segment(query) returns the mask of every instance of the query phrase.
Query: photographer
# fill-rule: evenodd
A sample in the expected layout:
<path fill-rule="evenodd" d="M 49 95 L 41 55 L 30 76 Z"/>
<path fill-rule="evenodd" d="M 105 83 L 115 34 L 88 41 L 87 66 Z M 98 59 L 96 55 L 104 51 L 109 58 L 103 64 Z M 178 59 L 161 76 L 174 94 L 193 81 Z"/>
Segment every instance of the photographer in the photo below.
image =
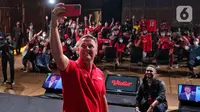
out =
<path fill-rule="evenodd" d="M 0 45 L 0 49 L 2 52 L 2 68 L 4 79 L 3 83 L 6 84 L 7 80 L 7 62 L 9 62 L 10 66 L 10 77 L 11 85 L 14 85 L 14 41 L 11 40 L 11 38 L 10 34 L 7 34 L 3 40 L 2 39 Z"/>

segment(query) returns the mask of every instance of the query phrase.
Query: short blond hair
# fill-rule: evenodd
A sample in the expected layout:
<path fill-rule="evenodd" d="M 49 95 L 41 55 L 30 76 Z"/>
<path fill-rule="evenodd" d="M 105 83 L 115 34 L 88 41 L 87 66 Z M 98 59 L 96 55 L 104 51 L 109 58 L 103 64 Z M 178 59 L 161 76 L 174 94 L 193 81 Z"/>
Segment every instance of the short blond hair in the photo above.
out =
<path fill-rule="evenodd" d="M 98 44 L 97 39 L 93 36 L 89 34 L 85 34 L 87 35 L 83 35 L 77 43 L 76 42 L 75 48 L 79 47 L 81 44 L 83 40 L 83 39 L 87 38 L 91 38 L 95 43 L 98 49 Z"/>

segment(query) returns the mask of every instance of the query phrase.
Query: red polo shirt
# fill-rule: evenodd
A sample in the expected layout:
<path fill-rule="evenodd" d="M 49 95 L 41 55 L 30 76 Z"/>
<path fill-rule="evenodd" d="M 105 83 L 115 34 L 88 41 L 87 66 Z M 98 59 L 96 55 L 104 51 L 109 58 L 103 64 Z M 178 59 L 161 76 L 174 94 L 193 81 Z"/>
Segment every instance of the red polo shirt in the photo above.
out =
<path fill-rule="evenodd" d="M 104 77 L 102 71 L 99 69 L 94 65 L 93 64 L 93 68 L 91 74 L 87 71 L 79 66 L 79 61 L 74 61 L 70 60 L 68 66 L 66 70 L 61 72 L 62 81 L 63 87 L 63 95 L 64 101 L 63 108 L 63 112 L 104 112 L 104 108 L 105 106 L 103 102 L 104 101 L 103 97 L 105 94 L 106 93 L 104 81 Z"/>

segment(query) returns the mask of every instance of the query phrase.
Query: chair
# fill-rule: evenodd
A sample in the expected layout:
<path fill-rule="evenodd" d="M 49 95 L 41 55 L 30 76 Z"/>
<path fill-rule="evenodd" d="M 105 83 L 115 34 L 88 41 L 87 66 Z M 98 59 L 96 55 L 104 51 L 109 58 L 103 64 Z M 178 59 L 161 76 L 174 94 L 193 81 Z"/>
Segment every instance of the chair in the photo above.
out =
<path fill-rule="evenodd" d="M 116 55 L 117 51 L 115 47 L 106 47 L 104 53 L 104 59 L 110 61 L 112 61 L 116 59 Z"/>
<path fill-rule="evenodd" d="M 157 59 L 157 61 L 159 64 L 168 63 L 169 61 L 169 49 L 162 49 L 161 51 L 160 49 L 160 53 Z"/>
<path fill-rule="evenodd" d="M 116 52 L 117 54 L 117 51 L 115 47 L 106 47 L 104 51 L 104 59 L 107 61 L 115 62 L 116 60 L 116 56 L 117 56 Z M 115 70 L 115 66 L 114 64 L 114 68 Z"/>
<path fill-rule="evenodd" d="M 143 50 L 139 47 L 133 47 L 131 51 L 131 61 L 130 59 L 131 63 L 130 61 L 129 71 L 130 71 L 131 65 L 136 64 L 138 64 L 138 62 L 142 62 L 143 52 Z M 141 71 L 142 73 L 142 69 L 143 65 L 141 65 Z"/>

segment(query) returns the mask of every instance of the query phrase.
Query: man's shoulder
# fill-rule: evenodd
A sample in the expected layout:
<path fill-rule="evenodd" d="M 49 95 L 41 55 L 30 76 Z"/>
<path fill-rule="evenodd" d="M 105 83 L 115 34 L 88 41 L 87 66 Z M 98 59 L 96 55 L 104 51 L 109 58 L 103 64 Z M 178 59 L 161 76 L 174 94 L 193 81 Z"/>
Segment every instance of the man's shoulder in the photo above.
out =
<path fill-rule="evenodd" d="M 66 70 L 60 71 L 61 73 L 62 74 L 70 71 L 76 69 L 77 63 L 76 65 L 76 61 L 72 60 L 69 60 L 67 67 L 64 69 Z"/>
<path fill-rule="evenodd" d="M 98 73 L 103 75 L 103 73 L 101 69 L 97 67 L 96 68 L 96 72 L 98 72 Z"/>
<path fill-rule="evenodd" d="M 162 80 L 158 79 L 156 79 L 156 82 L 160 84 L 164 84 L 166 83 Z"/>
<path fill-rule="evenodd" d="M 156 79 L 156 83 L 160 86 L 162 87 L 166 87 L 166 85 L 164 81 L 162 80 Z"/>

